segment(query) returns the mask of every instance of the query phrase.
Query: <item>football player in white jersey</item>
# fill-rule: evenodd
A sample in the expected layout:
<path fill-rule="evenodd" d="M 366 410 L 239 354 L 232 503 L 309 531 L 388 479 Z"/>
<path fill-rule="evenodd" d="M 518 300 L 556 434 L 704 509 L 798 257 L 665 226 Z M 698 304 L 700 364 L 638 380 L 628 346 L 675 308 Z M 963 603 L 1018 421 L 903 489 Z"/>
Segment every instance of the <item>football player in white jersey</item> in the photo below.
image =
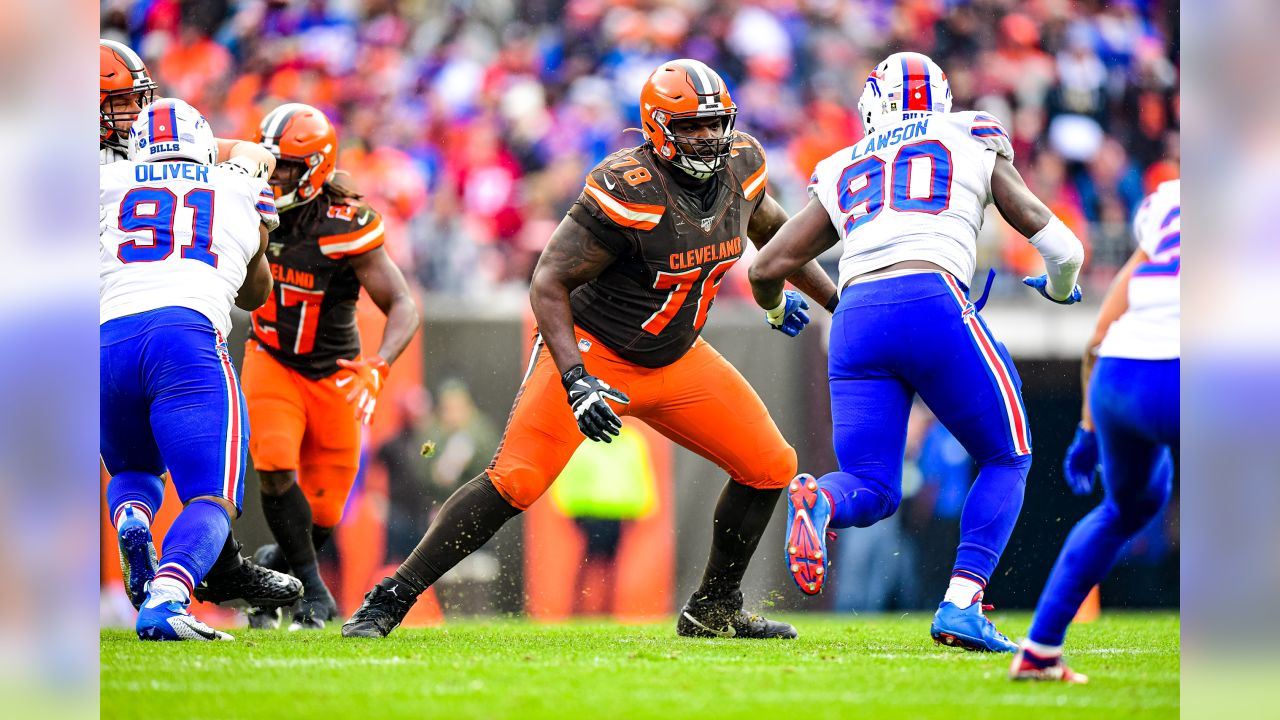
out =
<path fill-rule="evenodd" d="M 1005 347 L 994 338 L 966 293 L 976 262 L 976 240 L 986 206 L 994 202 L 1005 219 L 1038 249 L 1046 262 L 1046 275 L 1024 280 L 1052 302 L 1071 304 L 1081 299 L 1076 279 L 1084 255 L 1079 239 L 1030 192 L 1012 164 L 1013 152 L 1006 131 L 993 116 L 976 112 L 951 112 L 951 95 L 945 72 L 926 56 L 909 52 L 890 55 L 868 77 L 858 106 L 866 138 L 818 163 L 809 185 L 810 203 L 789 221 L 755 259 L 749 273 L 755 298 L 771 323 L 785 315 L 795 298 L 783 289 L 784 278 L 834 244 L 843 240 L 840 274 L 841 297 L 830 332 L 829 374 L 835 448 L 840 470 L 817 479 L 801 474 L 788 486 L 787 569 L 805 593 L 820 592 L 827 569 L 827 528 L 866 527 L 896 512 L 901 498 L 901 473 L 908 414 L 917 393 L 980 467 L 961 516 L 961 540 L 947 591 L 932 622 L 931 635 L 940 643 L 981 651 L 1012 652 L 1017 648 L 984 616 L 981 598 L 1020 513 L 1032 444 L 1017 372 Z"/>
<path fill-rule="evenodd" d="M 186 610 L 193 593 L 219 555 L 241 503 L 248 436 L 243 399 L 225 343 L 232 303 L 249 311 L 263 304 L 273 284 L 264 255 L 268 232 L 278 223 L 273 194 L 265 182 L 214 164 L 216 144 L 205 117 L 182 100 L 160 99 L 145 107 L 130 131 L 130 159 L 101 166 L 100 202 L 107 214 L 100 240 L 100 447 L 103 464 L 113 477 L 108 495 L 122 547 L 152 549 L 149 522 L 160 504 L 151 491 L 167 468 L 184 507 L 167 534 L 157 570 L 140 590 L 144 594 L 136 625 L 139 638 L 159 640 L 231 639 L 191 617 Z M 140 564 L 150 565 L 151 558 L 137 558 Z"/>
<path fill-rule="evenodd" d="M 157 86 L 140 57 L 128 46 L 113 40 L 100 39 L 100 166 L 129 159 L 129 130 L 141 111 L 152 102 Z M 273 608 L 296 601 L 302 585 L 295 578 L 260 567 L 241 555 L 239 544 L 231 532 L 214 566 L 196 592 L 197 600 L 237 606 Z M 141 604 L 144 585 L 156 571 L 150 532 L 118 534 L 122 572 L 127 595 L 135 608 Z M 254 143 L 215 138 L 218 157 L 224 160 L 223 167 L 265 179 L 270 176 L 265 163 L 274 159 Z M 119 503 L 136 495 L 142 495 L 142 506 L 158 505 L 163 497 L 164 483 L 163 475 L 149 488 L 140 488 L 135 482 L 127 491 L 114 481 L 108 483 L 108 502 L 114 523 Z M 104 232 L 107 224 L 106 207 L 100 207 L 101 227 Z"/>
<path fill-rule="evenodd" d="M 1088 592 L 1105 578 L 1124 544 L 1149 523 L 1167 502 L 1172 486 L 1172 469 L 1167 456 L 1179 450 L 1180 404 L 1180 181 L 1163 182 L 1140 206 L 1133 224 L 1138 247 L 1110 287 L 1083 362 L 1084 399 L 1081 422 L 1064 464 L 1066 478 L 1078 494 L 1091 493 L 1095 474 L 1100 475 L 1105 492 L 1104 501 L 1073 528 L 1041 595 L 1027 639 L 1023 641 L 1009 674 L 1012 679 L 1058 680 L 1083 684 L 1088 678 L 1067 668 L 1061 657 L 1066 630 Z"/>

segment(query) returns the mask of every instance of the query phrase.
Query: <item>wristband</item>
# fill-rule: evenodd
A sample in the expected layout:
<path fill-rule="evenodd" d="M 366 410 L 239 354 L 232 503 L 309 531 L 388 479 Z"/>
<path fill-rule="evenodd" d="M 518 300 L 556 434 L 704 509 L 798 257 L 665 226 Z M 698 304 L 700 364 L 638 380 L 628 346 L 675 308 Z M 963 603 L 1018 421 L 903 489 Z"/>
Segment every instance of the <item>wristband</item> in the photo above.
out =
<path fill-rule="evenodd" d="M 766 317 L 768 322 L 775 326 L 781 324 L 785 316 L 785 310 L 787 303 L 787 298 L 785 292 L 781 297 L 780 302 L 774 308 L 766 310 Z"/>
<path fill-rule="evenodd" d="M 567 391 L 577 381 L 586 375 L 584 365 L 579 363 L 562 374 L 561 378 L 563 387 Z"/>

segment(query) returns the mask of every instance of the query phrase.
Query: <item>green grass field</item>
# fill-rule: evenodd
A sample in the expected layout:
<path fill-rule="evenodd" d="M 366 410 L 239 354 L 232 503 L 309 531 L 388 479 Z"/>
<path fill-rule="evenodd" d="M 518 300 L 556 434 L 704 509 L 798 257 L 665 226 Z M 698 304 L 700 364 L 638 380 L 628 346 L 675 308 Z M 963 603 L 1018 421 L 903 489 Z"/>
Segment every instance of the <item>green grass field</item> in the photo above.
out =
<path fill-rule="evenodd" d="M 1089 686 L 1011 683 L 1005 676 L 1011 656 L 980 655 L 935 646 L 928 636 L 929 615 L 883 616 L 796 615 L 788 618 L 802 633 L 797 641 L 692 640 L 675 637 L 672 624 L 632 626 L 598 623 L 541 625 L 520 621 L 453 622 L 440 629 L 399 630 L 386 640 L 344 640 L 335 630 L 309 634 L 239 630 L 235 643 L 141 643 L 128 630 L 101 633 L 101 717 L 163 716 L 180 709 L 183 718 L 533 718 L 690 718 L 769 717 L 801 720 L 799 713 L 813 706 L 813 717 L 906 718 L 1176 718 L 1179 711 L 1179 617 L 1175 614 L 1107 613 L 1097 623 L 1073 628 L 1068 651 L 1072 666 L 1092 676 Z M 1027 614 L 993 613 L 992 618 L 1011 637 L 1023 637 L 1030 619 Z"/>

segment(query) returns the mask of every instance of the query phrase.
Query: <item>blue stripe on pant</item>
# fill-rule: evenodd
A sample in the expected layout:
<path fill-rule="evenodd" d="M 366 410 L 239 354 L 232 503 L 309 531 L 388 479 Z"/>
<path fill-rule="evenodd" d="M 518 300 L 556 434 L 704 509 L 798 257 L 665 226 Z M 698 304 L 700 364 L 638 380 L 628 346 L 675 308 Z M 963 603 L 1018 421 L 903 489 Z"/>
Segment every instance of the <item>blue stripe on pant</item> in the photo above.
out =
<path fill-rule="evenodd" d="M 105 467 L 111 475 L 140 473 L 156 477 L 168 469 L 183 503 L 199 496 L 221 497 L 241 507 L 248 438 L 244 401 L 225 346 L 208 319 L 192 309 L 170 307 L 111 320 L 100 327 L 100 450 Z"/>
<path fill-rule="evenodd" d="M 1029 634 L 1033 641 L 1051 646 L 1062 645 L 1069 624 L 1089 591 L 1106 577 L 1124 545 L 1153 519 L 1170 497 L 1173 473 L 1160 470 L 1162 453 L 1167 448 L 1176 453 L 1179 447 L 1180 417 L 1179 360 L 1142 360 L 1106 357 L 1098 359 L 1090 382 L 1089 400 L 1098 438 L 1105 500 L 1072 529 L 1042 593 Z"/>
<path fill-rule="evenodd" d="M 829 370 L 834 444 L 840 470 L 818 480 L 835 502 L 831 527 L 866 527 L 895 512 L 899 504 L 908 415 L 916 392 L 980 467 L 961 516 L 961 539 L 955 568 L 986 581 L 995 569 L 1020 512 L 1027 473 L 1031 464 L 1030 435 L 1020 394 L 1021 382 L 1006 350 L 991 334 L 950 276 L 929 272 L 856 283 L 844 289 L 830 335 Z"/>

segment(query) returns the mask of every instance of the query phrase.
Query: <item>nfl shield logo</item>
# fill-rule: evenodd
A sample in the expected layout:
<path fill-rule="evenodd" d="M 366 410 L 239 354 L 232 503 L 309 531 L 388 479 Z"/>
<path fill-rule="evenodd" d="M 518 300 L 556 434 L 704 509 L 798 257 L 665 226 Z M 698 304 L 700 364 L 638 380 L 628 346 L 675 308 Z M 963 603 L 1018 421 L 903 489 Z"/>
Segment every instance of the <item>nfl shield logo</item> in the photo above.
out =
<path fill-rule="evenodd" d="M 704 232 L 709 232 L 711 228 L 714 219 L 713 217 L 709 217 L 701 220 L 701 227 Z"/>

